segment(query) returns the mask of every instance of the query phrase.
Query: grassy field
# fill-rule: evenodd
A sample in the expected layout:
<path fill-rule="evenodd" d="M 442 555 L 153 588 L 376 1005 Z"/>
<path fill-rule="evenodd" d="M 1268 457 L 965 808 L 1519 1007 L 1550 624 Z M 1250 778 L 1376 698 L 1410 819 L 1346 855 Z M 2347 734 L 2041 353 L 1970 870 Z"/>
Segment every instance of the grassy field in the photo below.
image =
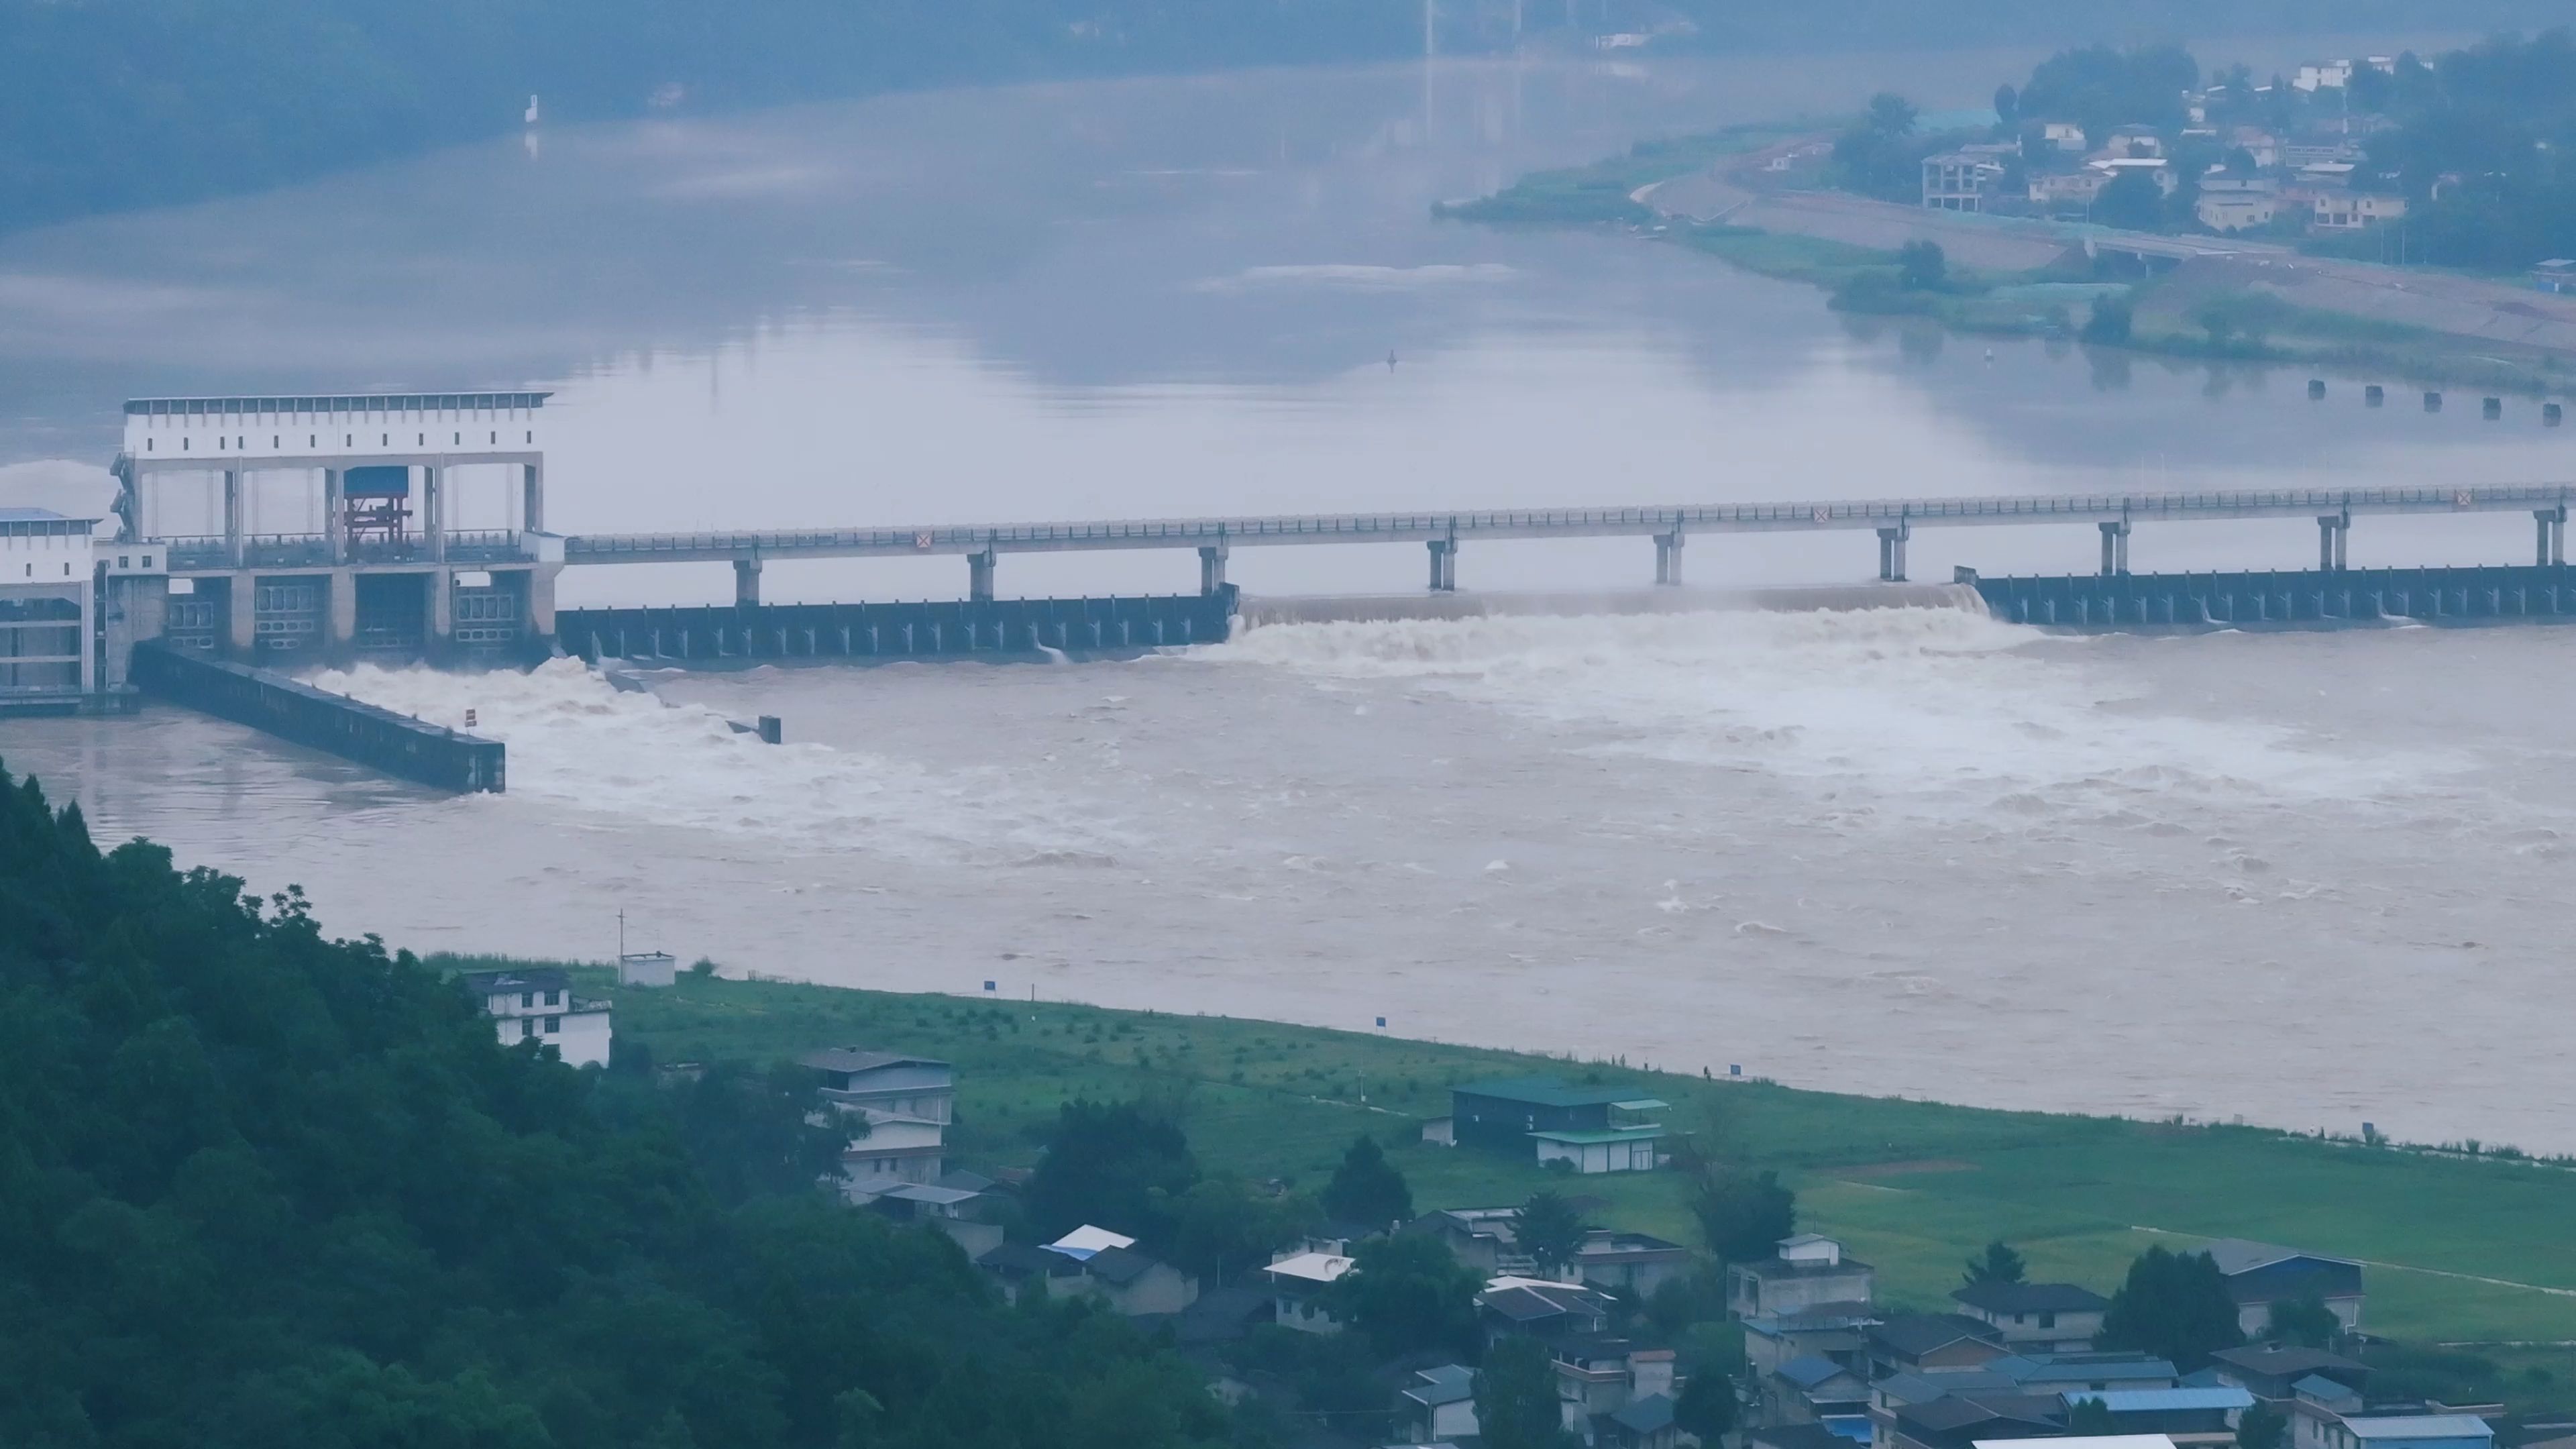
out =
<path fill-rule="evenodd" d="M 1641 187 L 1705 169 L 1724 158 L 1755 151 L 1833 123 L 1790 121 L 1734 126 L 1706 134 L 1638 143 L 1628 152 L 1581 166 L 1533 173 L 1501 191 L 1475 200 L 1434 206 L 1437 216 L 1498 225 L 1553 225 L 1651 221 L 1652 212 L 1629 199 Z"/>
<path fill-rule="evenodd" d="M 933 1054 L 956 1063 L 961 1078 L 957 1160 L 985 1168 L 1029 1163 L 1033 1128 L 1068 1098 L 1158 1098 L 1176 1106 L 1206 1166 L 1318 1188 L 1352 1136 L 1366 1130 L 1385 1140 L 1423 1207 L 1512 1204 L 1559 1178 L 1497 1156 L 1419 1144 L 1419 1119 L 1447 1113 L 1447 1086 L 1476 1076 L 1539 1071 L 1630 1086 L 1675 1104 L 1671 1121 L 1713 1153 L 1781 1170 L 1799 1191 L 1802 1226 L 1839 1235 L 1878 1269 L 1888 1301 L 1932 1307 L 1955 1285 L 1960 1261 L 1993 1236 L 2015 1242 L 2039 1272 L 2108 1290 L 2144 1246 L 2231 1235 L 2286 1242 L 2369 1261 L 2369 1327 L 2415 1341 L 2571 1341 L 2576 1329 L 2576 1174 L 2559 1167 L 2373 1148 L 2241 1127 L 2147 1123 L 1854 1097 L 1560 1062 L 1509 1053 L 1251 1021 L 684 976 L 675 990 L 617 990 L 604 972 L 584 970 L 584 990 L 615 997 L 620 1041 L 643 1041 L 655 1061 L 776 1060 L 819 1045 L 852 1044 Z M 1675 1174 L 1586 1178 L 1581 1190 L 1608 1200 L 1603 1223 L 1696 1242 Z"/>

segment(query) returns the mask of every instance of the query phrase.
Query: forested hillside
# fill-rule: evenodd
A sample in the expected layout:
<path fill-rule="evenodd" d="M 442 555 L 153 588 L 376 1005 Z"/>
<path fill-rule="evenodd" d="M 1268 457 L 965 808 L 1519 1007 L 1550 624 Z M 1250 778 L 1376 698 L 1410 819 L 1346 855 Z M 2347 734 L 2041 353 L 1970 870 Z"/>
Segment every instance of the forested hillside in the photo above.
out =
<path fill-rule="evenodd" d="M 1424 45 L 1420 0 L 762 0 L 720 6 L 680 0 L 0 0 L 0 230 L 92 212 L 238 191 L 510 130 L 532 92 L 557 119 L 693 112 L 955 83 L 1417 56 Z M 1492 53 L 1517 42 L 1584 52 L 1603 33 L 1649 34 L 1657 51 L 2042 45 L 2292 31 L 2456 31 L 2563 19 L 2563 0 L 1815 0 L 1798 6 L 1725 0 L 1436 0 L 1437 43 L 1445 53 Z"/>
<path fill-rule="evenodd" d="M 167 852 L 142 841 L 98 852 L 79 815 L 0 773 L 0 1443 L 23 1449 L 87 1446 L 764 1449 L 1196 1446 L 1224 1441 L 1225 1421 L 1192 1374 L 1115 1317 L 1067 1307 L 1003 1308 L 949 1240 L 841 1208 L 812 1190 L 815 1148 L 798 1093 L 755 1074 L 719 1071 L 675 1089 L 641 1074 L 579 1072 L 498 1042 L 456 988 L 378 944 L 325 941 L 292 893 L 256 901 L 220 874 L 174 871 Z"/>

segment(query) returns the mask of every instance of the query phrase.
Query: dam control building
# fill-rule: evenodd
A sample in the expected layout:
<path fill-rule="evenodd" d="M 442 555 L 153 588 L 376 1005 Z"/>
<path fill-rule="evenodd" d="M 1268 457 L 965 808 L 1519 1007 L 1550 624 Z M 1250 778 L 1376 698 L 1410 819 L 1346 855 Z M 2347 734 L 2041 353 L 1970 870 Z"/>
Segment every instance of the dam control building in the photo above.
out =
<path fill-rule="evenodd" d="M 545 531 L 543 391 L 133 399 L 125 405 L 114 542 L 98 544 L 102 554 L 137 561 L 104 581 L 99 687 L 118 689 L 133 643 L 157 638 L 174 649 L 249 663 L 293 664 L 315 659 L 510 657 L 551 638 L 563 540 Z"/>

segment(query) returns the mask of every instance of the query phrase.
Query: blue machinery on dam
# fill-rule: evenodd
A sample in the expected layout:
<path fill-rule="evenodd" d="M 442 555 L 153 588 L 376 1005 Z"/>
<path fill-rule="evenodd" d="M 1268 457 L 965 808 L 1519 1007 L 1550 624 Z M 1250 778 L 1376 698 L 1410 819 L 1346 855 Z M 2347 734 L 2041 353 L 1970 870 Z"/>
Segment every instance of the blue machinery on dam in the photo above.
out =
<path fill-rule="evenodd" d="M 2576 574 L 2559 562 L 2532 566 L 2299 570 L 2135 575 L 2123 573 L 2054 577 L 1986 578 L 1963 568 L 1958 581 L 1973 586 L 1996 619 L 2040 627 L 2086 629 L 2303 627 L 2350 622 L 2490 623 L 2517 620 L 2576 620 Z"/>

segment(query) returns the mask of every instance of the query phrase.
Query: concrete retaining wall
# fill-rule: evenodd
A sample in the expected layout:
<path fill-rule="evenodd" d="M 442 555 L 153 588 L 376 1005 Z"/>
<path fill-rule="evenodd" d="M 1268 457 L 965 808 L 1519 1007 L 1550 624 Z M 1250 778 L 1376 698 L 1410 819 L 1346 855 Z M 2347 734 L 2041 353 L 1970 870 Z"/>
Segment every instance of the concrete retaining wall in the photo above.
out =
<path fill-rule="evenodd" d="M 340 695 L 331 694 L 269 670 L 182 652 L 160 642 L 136 644 L 132 655 L 133 679 L 145 692 L 382 770 L 386 773 L 448 790 L 502 792 L 507 778 L 503 743 L 459 733 Z"/>

